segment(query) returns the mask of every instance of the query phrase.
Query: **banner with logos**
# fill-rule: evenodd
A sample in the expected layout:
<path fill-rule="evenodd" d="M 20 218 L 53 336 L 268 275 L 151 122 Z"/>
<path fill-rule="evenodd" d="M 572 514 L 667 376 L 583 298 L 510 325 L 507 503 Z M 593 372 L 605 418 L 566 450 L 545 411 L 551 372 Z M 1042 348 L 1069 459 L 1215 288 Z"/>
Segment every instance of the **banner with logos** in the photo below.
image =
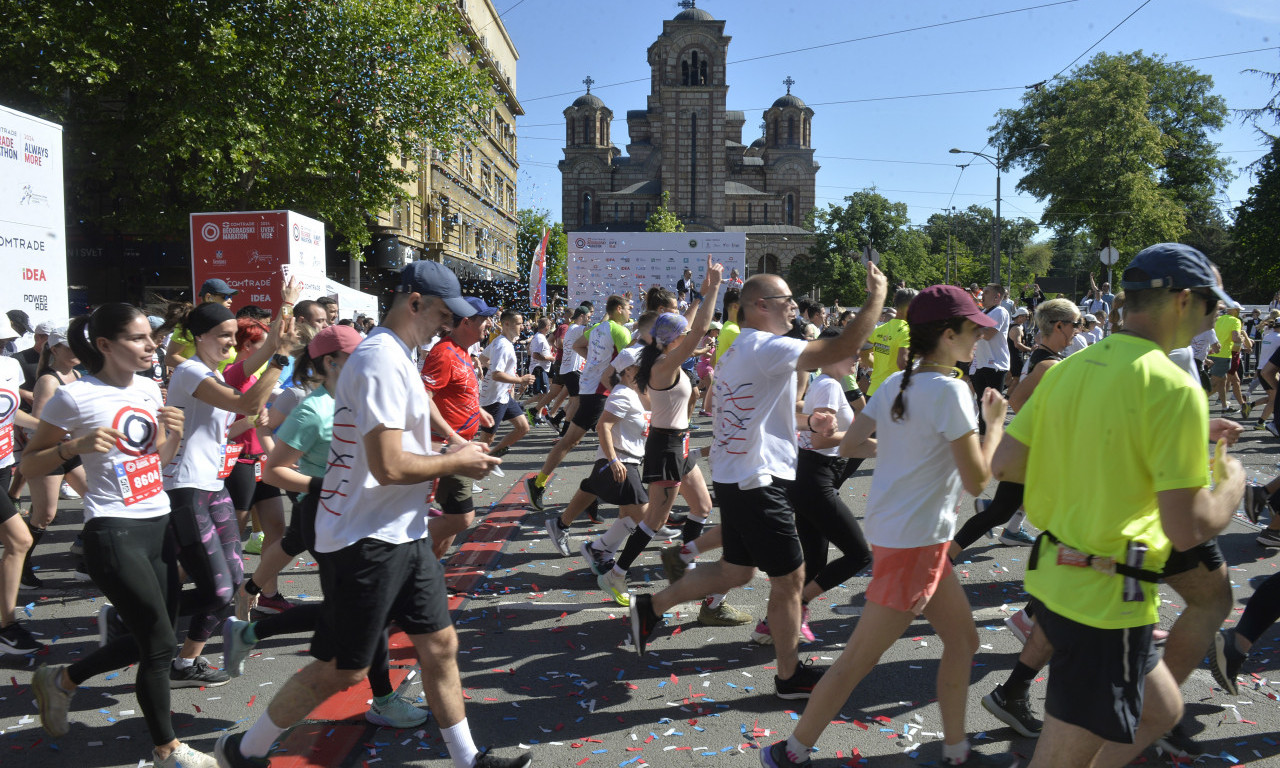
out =
<path fill-rule="evenodd" d="M 716 301 L 719 309 L 730 273 L 735 267 L 741 276 L 746 274 L 745 260 L 746 236 L 742 233 L 698 232 L 686 233 L 605 232 L 601 233 L 569 233 L 567 266 L 570 306 L 576 306 L 586 299 L 592 301 L 600 317 L 608 295 L 631 291 L 636 304 L 632 316 L 640 314 L 640 299 L 651 286 L 663 286 L 674 292 L 685 268 L 692 271 L 692 287 L 695 291 L 701 284 L 708 254 L 724 267 L 724 282 Z"/>
<path fill-rule="evenodd" d="M 65 325 L 68 319 L 67 244 L 65 231 L 62 126 L 0 106 L 0 217 L 0 311 L 23 310 L 29 315 L 32 327 L 46 320 Z"/>
<path fill-rule="evenodd" d="M 302 299 L 315 299 L 328 294 L 326 272 L 324 227 L 321 222 L 291 211 L 257 211 L 253 212 L 196 213 L 190 214 L 193 292 L 194 297 L 204 281 L 213 278 L 221 278 L 239 293 L 233 297 L 232 311 L 251 304 L 275 311 L 279 307 L 282 282 L 292 275 L 302 282 Z"/>

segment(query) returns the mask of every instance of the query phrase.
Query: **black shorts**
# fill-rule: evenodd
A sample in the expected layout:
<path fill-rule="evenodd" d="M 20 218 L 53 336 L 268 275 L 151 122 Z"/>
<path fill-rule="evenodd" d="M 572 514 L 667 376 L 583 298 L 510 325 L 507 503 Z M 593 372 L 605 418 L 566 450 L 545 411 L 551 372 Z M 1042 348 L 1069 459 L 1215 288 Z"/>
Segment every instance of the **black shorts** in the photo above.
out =
<path fill-rule="evenodd" d="M 558 361 L 553 364 L 550 375 L 550 381 L 553 386 L 563 384 L 560 372 L 558 372 L 559 368 L 559 363 Z"/>
<path fill-rule="evenodd" d="M 75 455 L 50 472 L 49 475 L 54 476 L 66 475 L 78 467 L 82 466 L 81 456 Z"/>
<path fill-rule="evenodd" d="M 690 455 L 688 443 L 689 431 L 650 427 L 649 434 L 646 440 L 642 475 L 642 479 L 646 484 L 660 481 L 679 482 L 697 465 L 697 454 Z"/>
<path fill-rule="evenodd" d="M 535 379 L 529 393 L 532 394 L 544 394 L 548 392 L 550 383 L 549 374 L 546 368 L 540 367 L 536 367 L 532 369 Z"/>
<path fill-rule="evenodd" d="M 13 469 L 13 465 L 0 469 L 0 486 L 4 493 L 0 493 L 3 497 L 0 501 L 0 525 L 18 514 L 18 510 L 7 492 L 12 477 Z"/>
<path fill-rule="evenodd" d="M 1121 743 L 1132 743 L 1142 712 L 1145 676 L 1154 669 L 1160 658 L 1153 648 L 1151 625 L 1122 629 L 1099 629 L 1070 620 L 1039 604 L 1034 617 L 1053 647 L 1045 708 L 1047 713 L 1058 719 L 1084 729 L 1104 739 Z"/>
<path fill-rule="evenodd" d="M 640 478 L 636 463 L 623 462 L 628 476 L 620 483 L 615 481 L 611 472 L 608 468 L 608 461 L 602 458 L 597 460 L 586 477 L 580 482 L 579 490 L 591 494 L 606 502 L 620 507 L 647 503 L 648 497 Z"/>
<path fill-rule="evenodd" d="M 281 544 L 283 550 L 291 558 L 295 557 L 305 551 L 313 550 L 315 542 L 315 523 L 318 504 L 318 494 L 307 494 L 293 504 L 290 520 L 282 539 Z"/>
<path fill-rule="evenodd" d="M 451 626 L 443 568 L 432 552 L 430 539 L 422 539 L 403 544 L 394 544 L 367 538 L 335 552 L 316 553 L 324 601 L 311 646 L 311 655 L 322 661 L 334 661 L 338 669 L 357 670 L 370 668 L 377 647 L 383 643 L 383 632 L 392 619 L 410 636 L 431 633 Z"/>
<path fill-rule="evenodd" d="M 435 498 L 442 511 L 446 514 L 466 514 L 472 512 L 474 508 L 473 497 L 473 487 L 471 478 L 459 475 L 447 475 L 439 478 L 436 485 Z"/>
<path fill-rule="evenodd" d="M 493 417 L 493 426 L 487 427 L 481 425 L 479 430 L 488 434 L 492 434 L 496 432 L 498 426 L 503 422 L 524 416 L 525 412 L 518 401 L 513 397 L 504 403 L 498 402 L 480 407 Z"/>
<path fill-rule="evenodd" d="M 256 463 L 237 462 L 233 468 L 231 473 L 225 480 L 225 487 L 232 500 L 233 508 L 239 511 L 249 510 L 260 501 L 278 497 L 283 494 L 280 489 L 265 482 L 256 480 Z"/>
<path fill-rule="evenodd" d="M 1172 550 L 1165 564 L 1162 575 L 1166 577 L 1180 574 L 1192 570 L 1202 563 L 1207 570 L 1212 572 L 1225 565 L 1225 559 L 1215 537 L 1187 551 Z"/>
<path fill-rule="evenodd" d="M 596 424 L 604 411 L 604 406 L 608 396 L 593 394 L 581 394 L 579 398 L 579 405 L 571 423 L 580 427 L 585 431 L 590 431 L 596 429 Z"/>
<path fill-rule="evenodd" d="M 560 383 L 564 385 L 568 393 L 569 397 L 579 397 L 580 372 L 575 371 L 560 373 Z"/>
<path fill-rule="evenodd" d="M 786 575 L 803 566 L 804 560 L 802 546 L 796 529 L 794 513 L 788 498 L 787 489 L 789 482 L 774 478 L 772 485 L 742 491 L 737 484 L 713 483 L 716 501 L 721 511 L 723 539 L 723 560 L 731 564 L 758 568 L 771 577 Z"/>

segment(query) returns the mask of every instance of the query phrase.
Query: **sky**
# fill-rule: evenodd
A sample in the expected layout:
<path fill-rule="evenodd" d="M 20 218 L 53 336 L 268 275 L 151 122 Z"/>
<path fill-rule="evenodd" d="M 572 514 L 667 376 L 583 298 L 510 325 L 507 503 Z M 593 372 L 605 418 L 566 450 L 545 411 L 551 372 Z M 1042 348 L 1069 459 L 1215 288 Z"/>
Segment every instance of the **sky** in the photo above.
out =
<path fill-rule="evenodd" d="M 1213 77 L 1215 91 L 1233 109 L 1260 107 L 1269 99 L 1268 83 L 1245 69 L 1280 71 L 1280 3 L 1269 0 L 1011 0 L 947 2 L 936 0 L 816 0 L 810 1 L 698 0 L 697 6 L 726 21 L 729 44 L 728 109 L 745 111 L 744 144 L 757 137 L 764 109 L 785 92 L 784 78 L 794 77 L 793 92 L 814 109 L 812 144 L 818 164 L 817 205 L 839 204 L 845 195 L 871 186 L 891 200 L 907 203 L 913 224 L 952 206 L 995 205 L 995 169 L 980 159 L 967 169 L 956 168 L 968 157 L 949 153 L 949 148 L 983 151 L 997 110 L 1018 106 L 1024 87 L 1070 71 L 1099 52 L 1163 54 L 1169 61 L 1182 61 Z M 563 158 L 565 108 L 585 90 L 581 81 L 589 75 L 596 82 L 592 89 L 614 113 L 613 142 L 625 153 L 627 109 L 644 109 L 649 90 L 647 48 L 681 9 L 673 0 L 493 0 L 519 53 L 517 95 L 527 114 L 518 119 L 518 205 L 549 210 L 554 220 L 560 219 L 560 175 L 555 164 Z M 1246 197 L 1252 179 L 1246 167 L 1266 153 L 1258 133 L 1232 115 L 1227 126 L 1213 137 L 1238 176 L 1218 197 L 1227 212 Z M 1016 190 L 1017 169 L 1003 177 L 1002 214 L 1038 220 L 1044 205 Z"/>

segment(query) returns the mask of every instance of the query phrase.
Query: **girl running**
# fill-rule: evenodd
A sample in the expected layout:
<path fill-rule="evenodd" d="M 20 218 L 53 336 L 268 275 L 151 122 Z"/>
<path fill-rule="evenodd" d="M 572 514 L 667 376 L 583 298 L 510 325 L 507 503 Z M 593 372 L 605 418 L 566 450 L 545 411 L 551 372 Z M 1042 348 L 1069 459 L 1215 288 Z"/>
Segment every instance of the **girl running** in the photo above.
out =
<path fill-rule="evenodd" d="M 171 504 L 163 489 L 160 468 L 175 456 L 182 438 L 184 421 L 181 409 L 163 405 L 159 387 L 134 372 L 146 368 L 154 348 L 146 315 L 128 304 L 103 304 L 90 317 L 73 320 L 69 330 L 69 344 L 91 375 L 58 389 L 43 409 L 39 425 L 24 455 L 23 471 L 29 478 L 43 477 L 74 457 L 82 457 L 89 481 L 84 497 L 84 559 L 88 571 L 130 631 L 69 666 L 38 668 L 32 682 L 44 729 L 55 738 L 68 734 L 67 714 L 72 694 L 89 678 L 138 663 L 135 692 L 154 745 L 152 757 L 157 768 L 214 768 L 214 758 L 197 752 L 177 740 L 170 714 L 170 671 L 179 585 L 177 565 L 165 551 Z"/>
<path fill-rule="evenodd" d="M 866 593 L 868 603 L 844 651 L 816 685 L 794 734 L 761 752 L 761 763 L 768 768 L 810 765 L 808 753 L 854 689 L 918 615 L 926 616 L 945 645 L 937 674 L 937 692 L 944 730 L 943 765 L 1017 765 L 1017 760 L 1002 760 L 971 752 L 964 725 L 969 676 L 978 638 L 967 597 L 951 568 L 946 549 L 956 527 L 955 506 L 961 489 L 977 495 L 991 478 L 990 462 L 1002 435 L 1007 403 L 993 388 L 981 400 L 987 427 L 986 441 L 979 441 L 971 394 L 952 362 L 972 360 L 980 329 L 995 326 L 963 290 L 953 286 L 933 286 L 922 291 L 909 305 L 910 344 L 906 368 L 885 380 L 843 438 L 841 455 L 869 455 L 868 437 L 875 432 L 877 461 L 865 515 L 867 538 L 873 546 L 873 575 Z"/>
<path fill-rule="evenodd" d="M 24 655 L 41 651 L 46 647 L 18 622 L 15 614 L 16 602 L 26 554 L 32 545 L 32 537 L 28 525 L 19 514 L 12 498 L 6 492 L 0 500 L 0 542 L 4 549 L 0 562 L 0 653 Z M 20 409 L 19 389 L 23 382 L 23 373 L 19 363 L 14 357 L 0 357 L 0 488 L 9 488 L 15 469 L 15 429 L 35 429 L 39 421 Z"/>

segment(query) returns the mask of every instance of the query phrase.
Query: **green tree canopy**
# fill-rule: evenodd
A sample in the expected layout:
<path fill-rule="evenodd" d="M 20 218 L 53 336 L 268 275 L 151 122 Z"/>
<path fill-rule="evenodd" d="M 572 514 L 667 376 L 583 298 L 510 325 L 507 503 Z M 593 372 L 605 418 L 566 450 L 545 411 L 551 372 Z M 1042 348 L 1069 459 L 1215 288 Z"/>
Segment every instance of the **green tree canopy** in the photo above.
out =
<path fill-rule="evenodd" d="M 415 0 L 116 0 L 96 3 L 79 0 L 0 0 L 0 12 L 9 28 L 0 39 L 0 53 L 9 76 L 0 81 L 0 103 L 64 124 L 69 214 L 100 230 L 174 237 L 184 234 L 191 211 L 290 208 L 328 220 L 355 251 L 369 240 L 367 215 L 390 207 L 412 180 L 394 157 L 423 157 L 426 145 L 448 148 L 475 131 L 475 116 L 485 114 L 495 99 L 492 79 L 466 55 L 483 53 L 478 44 L 461 36 L 462 19 L 453 4 Z"/>
<path fill-rule="evenodd" d="M 666 191 L 662 191 L 660 203 L 656 210 L 646 220 L 645 232 L 685 232 L 683 221 L 669 208 L 670 193 Z"/>
<path fill-rule="evenodd" d="M 1258 162 L 1256 182 L 1250 187 L 1247 198 L 1236 208 L 1233 232 L 1236 245 L 1236 254 L 1228 269 L 1224 267 L 1224 282 L 1234 298 L 1244 301 L 1266 303 L 1280 286 L 1280 138 L 1272 141 L 1271 150 Z"/>
<path fill-rule="evenodd" d="M 552 222 L 549 210 L 526 208 L 518 210 L 517 248 L 519 263 L 518 271 L 522 279 L 526 280 L 532 263 L 533 255 L 540 244 L 543 232 L 549 230 L 547 261 L 547 285 L 567 285 L 566 261 L 567 257 L 567 238 L 562 222 Z"/>

